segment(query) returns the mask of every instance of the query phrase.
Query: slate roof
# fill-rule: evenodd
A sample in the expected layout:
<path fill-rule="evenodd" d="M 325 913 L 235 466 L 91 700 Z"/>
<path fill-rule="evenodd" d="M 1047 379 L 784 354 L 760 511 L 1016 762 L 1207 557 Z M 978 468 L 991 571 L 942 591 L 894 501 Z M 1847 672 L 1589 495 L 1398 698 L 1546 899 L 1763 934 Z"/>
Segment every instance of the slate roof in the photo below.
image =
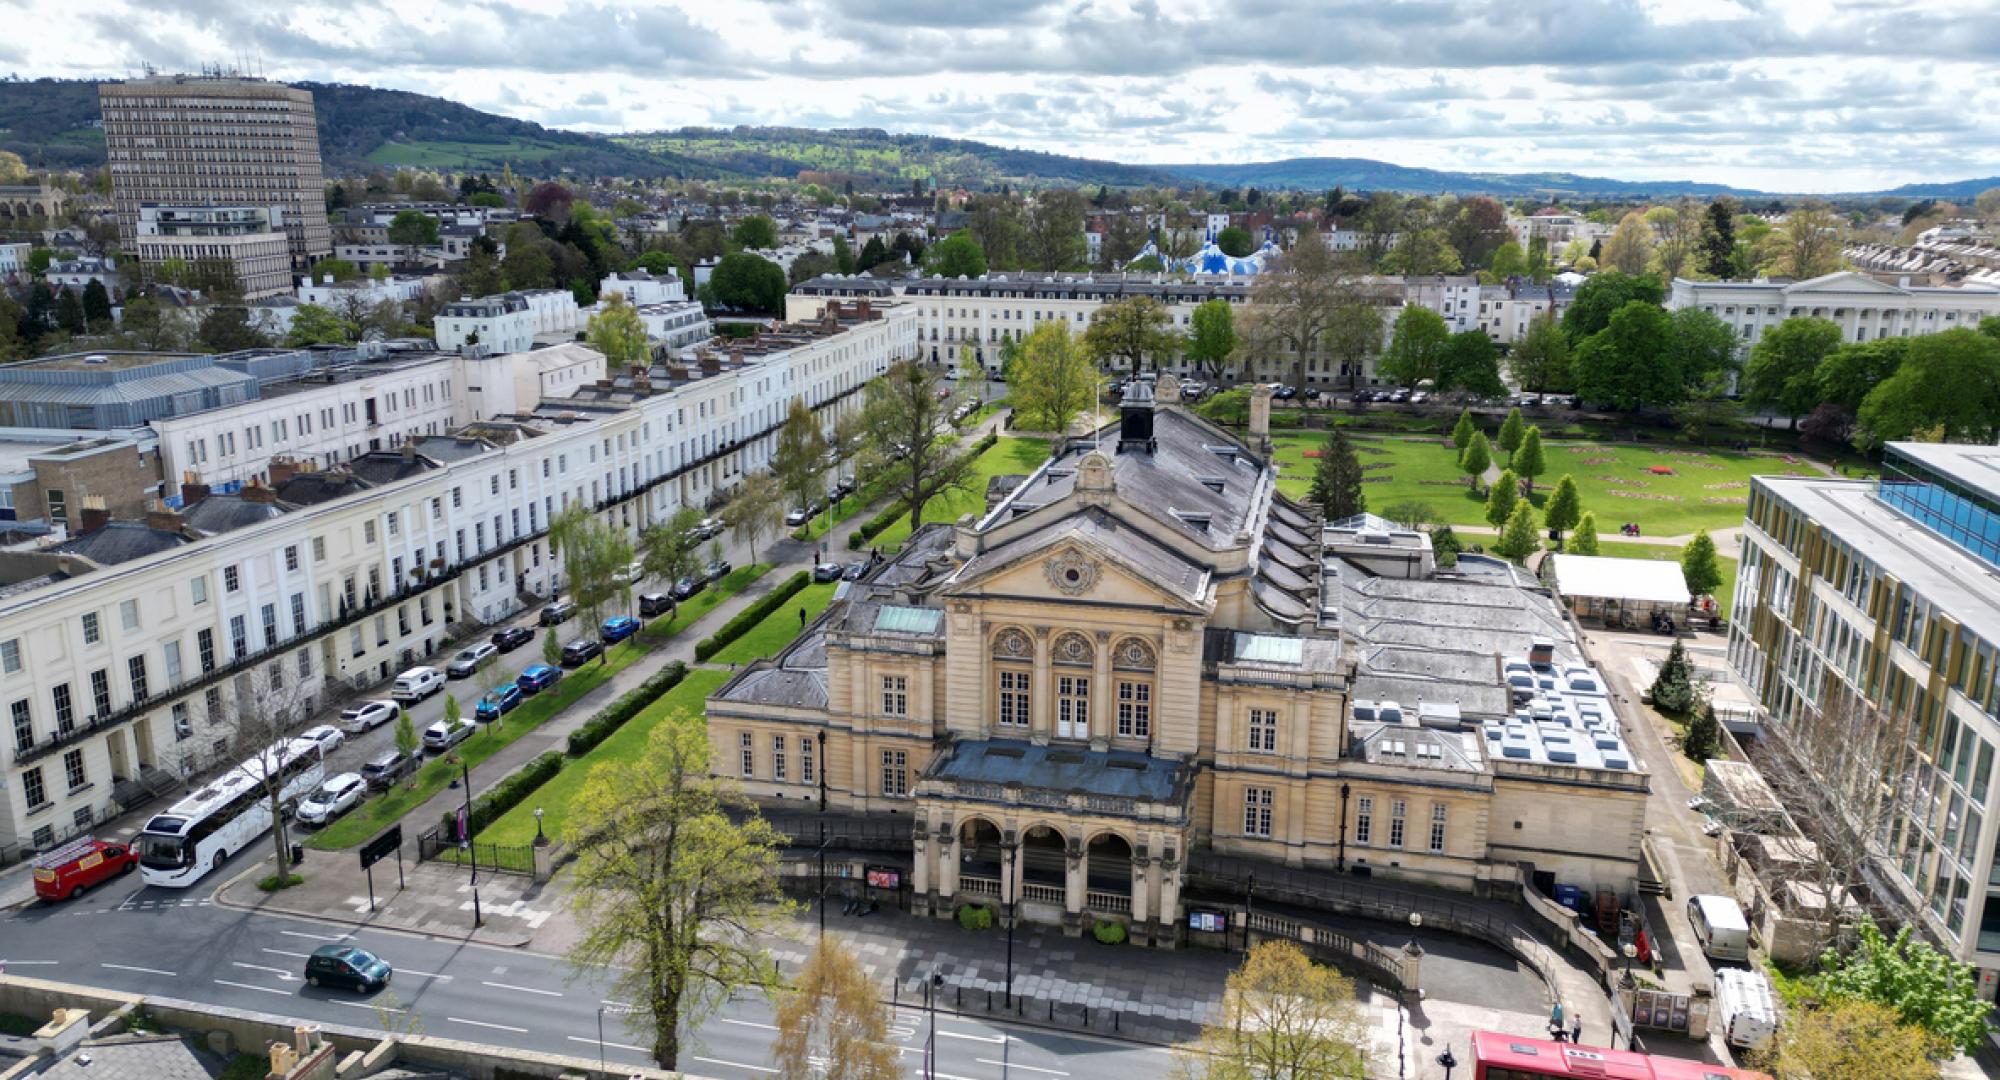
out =
<path fill-rule="evenodd" d="M 1014 784 L 1044 790 L 1130 798 L 1156 802 L 1176 801 L 1191 771 L 1183 764 L 1137 751 L 1117 750 L 1094 751 L 1075 746 L 1037 745 L 1023 739 L 956 740 L 928 764 L 924 777 L 951 781 Z"/>
<path fill-rule="evenodd" d="M 182 517 L 186 525 L 205 536 L 212 536 L 265 522 L 281 516 L 290 508 L 275 503 L 251 501 L 238 494 L 217 495 L 211 494 L 183 510 Z"/>
<path fill-rule="evenodd" d="M 56 553 L 80 555 L 102 566 L 109 566 L 144 558 L 189 543 L 189 539 L 178 533 L 152 529 L 143 523 L 112 521 L 99 528 L 47 549 Z"/>
<path fill-rule="evenodd" d="M 972 557 L 953 577 L 961 583 L 1076 539 L 1100 549 L 1102 553 L 1145 579 L 1192 603 L 1202 603 L 1209 572 L 1167 548 L 1103 510 L 1092 507 Z"/>
<path fill-rule="evenodd" d="M 184 1039 L 178 1035 L 133 1033 L 86 1041 L 39 1074 L 43 1080 L 213 1080 L 212 1074 Z"/>
<path fill-rule="evenodd" d="M 281 501 L 296 506 L 310 506 L 346 497 L 372 486 L 360 477 L 344 469 L 300 472 L 276 487 Z"/>

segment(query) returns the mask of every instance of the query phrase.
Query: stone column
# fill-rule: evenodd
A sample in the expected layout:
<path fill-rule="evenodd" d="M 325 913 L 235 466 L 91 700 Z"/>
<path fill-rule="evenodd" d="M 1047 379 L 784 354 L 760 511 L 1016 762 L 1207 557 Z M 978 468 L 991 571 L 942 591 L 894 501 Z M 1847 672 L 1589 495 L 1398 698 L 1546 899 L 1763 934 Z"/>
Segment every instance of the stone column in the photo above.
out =
<path fill-rule="evenodd" d="M 1153 859 L 1147 852 L 1147 848 L 1143 845 L 1134 848 L 1131 857 L 1130 890 L 1132 927 L 1137 928 L 1143 926 L 1149 917 Z"/>
<path fill-rule="evenodd" d="M 1176 848 L 1170 846 L 1166 849 L 1159 864 L 1160 898 L 1158 917 L 1163 933 L 1156 937 L 1156 944 L 1171 948 L 1177 941 L 1182 914 L 1180 910 L 1179 892 L 1183 867 L 1177 857 Z"/>
<path fill-rule="evenodd" d="M 1047 744 L 1053 733 L 1054 693 L 1048 627 L 1036 627 L 1035 632 L 1035 653 L 1031 688 L 1030 727 L 1032 740 L 1038 744 Z"/>
<path fill-rule="evenodd" d="M 1090 705 L 1090 745 L 1093 750 L 1107 750 L 1109 741 L 1114 735 L 1115 688 L 1113 682 L 1110 649 L 1110 634 L 1106 631 L 1098 631 L 1095 636 L 1095 646 Z"/>
<path fill-rule="evenodd" d="M 932 879 L 932 856 L 935 850 L 930 843 L 930 835 L 927 824 L 921 819 L 915 823 L 912 833 L 913 849 L 912 893 L 916 914 L 928 914 L 931 909 L 930 883 Z"/>
<path fill-rule="evenodd" d="M 939 861 L 936 892 L 937 904 L 934 913 L 941 917 L 948 917 L 959 885 L 959 872 L 961 864 L 961 843 L 956 827 L 950 822 L 940 821 L 935 835 Z"/>
<path fill-rule="evenodd" d="M 1068 936 L 1080 936 L 1083 931 L 1087 901 L 1088 861 L 1087 853 L 1080 842 L 1073 838 L 1068 841 L 1066 852 L 1065 901 L 1064 933 Z"/>

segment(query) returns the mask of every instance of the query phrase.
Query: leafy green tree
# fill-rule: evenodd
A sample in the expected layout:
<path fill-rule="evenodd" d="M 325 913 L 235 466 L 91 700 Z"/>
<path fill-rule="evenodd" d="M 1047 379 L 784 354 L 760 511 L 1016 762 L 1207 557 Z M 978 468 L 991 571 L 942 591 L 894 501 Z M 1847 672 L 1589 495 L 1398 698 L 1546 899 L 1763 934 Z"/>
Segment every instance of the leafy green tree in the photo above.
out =
<path fill-rule="evenodd" d="M 1414 276 L 1427 276 L 1456 273 L 1462 268 L 1463 262 L 1459 252 L 1453 247 L 1445 231 L 1439 228 L 1431 227 L 1408 230 L 1399 235 L 1393 247 L 1383 259 L 1383 268 L 1393 273 Z"/>
<path fill-rule="evenodd" d="M 1009 382 L 1010 396 L 1019 425 L 1031 430 L 1065 433 L 1078 416 L 1098 404 L 1104 379 L 1081 341 L 1071 336 L 1067 321 L 1047 320 L 1038 323 L 1024 341 Z"/>
<path fill-rule="evenodd" d="M 899 360 L 883 375 L 868 382 L 864 391 L 863 422 L 866 433 L 864 459 L 871 463 L 870 471 L 910 511 L 912 532 L 922 525 L 924 508 L 942 493 L 963 487 L 974 473 L 972 456 L 954 453 L 955 435 L 948 420 L 956 396 L 942 393 L 942 380 L 930 365 Z"/>
<path fill-rule="evenodd" d="M 1248 423 L 1250 389 L 1246 386 L 1237 386 L 1225 391 L 1211 395 L 1195 406 L 1196 414 L 1212 422 L 1228 426 L 1243 427 Z"/>
<path fill-rule="evenodd" d="M 1527 270 L 1527 257 L 1518 242 L 1510 238 L 1502 243 L 1495 249 L 1490 269 L 1494 278 L 1503 282 L 1512 277 L 1526 276 Z"/>
<path fill-rule="evenodd" d="M 1452 432 L 1452 440 L 1454 445 L 1462 455 L 1478 428 L 1469 409 L 1462 410 Z"/>
<path fill-rule="evenodd" d="M 1335 313 L 1356 298 L 1355 283 L 1360 268 L 1357 260 L 1333 254 L 1317 230 L 1306 230 L 1289 252 L 1266 267 L 1255 279 L 1241 332 L 1246 353 L 1254 359 L 1287 357 L 1292 363 L 1293 385 L 1303 390 L 1306 358 L 1315 350 L 1327 345 L 1331 353 L 1342 350 L 1326 339 L 1336 326 Z"/>
<path fill-rule="evenodd" d="M 1427 380 L 1437 381 L 1450 334 L 1442 317 L 1426 308 L 1412 305 L 1405 307 L 1396 320 L 1390 341 L 1377 364 L 1377 375 L 1401 386 L 1412 388 Z"/>
<path fill-rule="evenodd" d="M 1694 709 L 1699 698 L 1693 666 L 1680 639 L 1676 637 L 1667 657 L 1662 663 L 1649 691 L 1653 706 L 1662 713 L 1675 718 L 1687 717 Z"/>
<path fill-rule="evenodd" d="M 1224 254 L 1236 258 L 1246 257 L 1255 249 L 1254 240 L 1248 231 L 1240 227 L 1232 225 L 1221 230 L 1216 236 L 1215 241 L 1218 247 Z"/>
<path fill-rule="evenodd" d="M 1364 474 L 1356 452 L 1344 428 L 1336 426 L 1329 433 L 1316 464 L 1309 499 L 1320 509 L 1323 521 L 1334 522 L 1366 512 L 1366 500 L 1363 488 Z"/>
<path fill-rule="evenodd" d="M 649 526 L 640 532 L 639 550 L 644 576 L 667 583 L 670 607 L 677 615 L 678 599 L 673 596 L 672 585 L 699 568 L 701 538 L 696 528 L 701 519 L 700 512 L 691 507 L 680 507 L 665 524 Z M 744 489 L 748 489 L 753 480 L 775 491 L 779 488 L 771 473 L 759 473 L 745 479 Z M 783 498 L 780 490 L 773 498 L 774 505 Z"/>
<path fill-rule="evenodd" d="M 1735 252 L 1734 199 L 1716 199 L 1709 204 L 1701 242 L 1700 262 L 1703 272 L 1717 279 L 1727 279 L 1735 275 L 1734 256 Z"/>
<path fill-rule="evenodd" d="M 1910 926 L 1900 928 L 1893 939 L 1886 938 L 1871 918 L 1865 917 L 1858 928 L 1858 943 L 1845 957 L 1830 950 L 1820 960 L 1826 972 L 1814 981 L 1818 990 L 1833 998 L 1875 1002 L 1894 1010 L 1904 1022 L 1925 1030 L 1944 1044 L 1967 1054 L 1977 1053 L 1991 1028 L 1989 1003 L 1981 1001 L 1972 967 L 1950 958 L 1925 941 L 1915 937 Z"/>
<path fill-rule="evenodd" d="M 395 748 L 406 758 L 413 759 L 420 746 L 420 738 L 407 707 L 399 707 L 393 735 Z"/>
<path fill-rule="evenodd" d="M 1187 356 L 1212 378 L 1220 380 L 1224 375 L 1237 348 L 1238 340 L 1234 325 L 1233 304 L 1216 298 L 1197 305 L 1190 316 L 1191 331 L 1185 348 Z"/>
<path fill-rule="evenodd" d="M 731 233 L 731 240 L 739 248 L 749 250 L 771 249 L 776 247 L 778 239 L 775 223 L 771 217 L 759 214 L 743 218 L 735 226 Z"/>
<path fill-rule="evenodd" d="M 1566 551 L 1571 554 L 1593 556 L 1599 555 L 1599 544 L 1595 520 L 1593 512 L 1585 511 L 1580 515 L 1573 534 L 1566 543 Z"/>
<path fill-rule="evenodd" d="M 723 255 L 712 273 L 708 284 L 717 303 L 735 309 L 775 313 L 783 310 L 785 294 L 788 288 L 784 271 L 778 265 L 752 253 L 737 251 Z"/>
<path fill-rule="evenodd" d="M 227 305 L 216 305 L 211 307 L 199 324 L 196 333 L 197 342 L 204 351 L 215 353 L 267 347 L 270 341 L 249 323 L 247 310 L 242 307 Z"/>
<path fill-rule="evenodd" d="M 1641 213 L 1633 211 L 1627 213 L 1603 243 L 1600 256 L 1602 264 L 1622 273 L 1635 275 L 1644 272 L 1651 258 L 1654 238 L 1652 228 Z"/>
<path fill-rule="evenodd" d="M 1103 305 L 1092 316 L 1083 338 L 1084 349 L 1096 363 L 1107 368 L 1125 366 L 1132 377 L 1138 377 L 1143 362 L 1150 360 L 1156 371 L 1162 360 L 1171 359 L 1183 340 L 1173 331 L 1171 315 L 1159 301 L 1149 296 L 1132 296 Z"/>
<path fill-rule="evenodd" d="M 1383 347 L 1384 331 L 1384 313 L 1382 308 L 1352 289 L 1341 288 L 1341 297 L 1330 310 L 1321 339 L 1330 365 L 1337 364 L 1348 380 L 1349 389 L 1357 388 L 1368 359 Z"/>
<path fill-rule="evenodd" d="M 926 266 L 929 273 L 947 278 L 959 278 L 976 279 L 987 273 L 987 259 L 978 242 L 968 230 L 959 230 L 929 248 L 926 254 Z"/>
<path fill-rule="evenodd" d="M 1501 529 L 1500 534 L 1493 547 L 1493 551 L 1505 558 L 1520 563 L 1540 549 L 1535 513 L 1532 506 L 1524 499 L 1517 503 Z"/>
<path fill-rule="evenodd" d="M 579 971 L 612 972 L 617 996 L 636 1004 L 624 1017 L 629 1032 L 650 1042 L 654 1064 L 670 1071 L 680 1063 L 681 1031 L 694 1029 L 740 989 L 768 989 L 779 980 L 775 965 L 763 949 L 761 930 L 788 916 L 789 904 L 769 902 L 777 894 L 780 837 L 728 780 L 711 775 L 709 734 L 700 719 L 678 709 L 657 723 L 639 754 L 609 759 L 590 770 L 572 804 L 568 839 L 577 852 L 571 903 L 582 933 L 568 956 Z"/>
<path fill-rule="evenodd" d="M 55 316 L 58 327 L 68 334 L 76 335 L 84 332 L 86 325 L 86 318 L 80 297 L 74 288 L 65 288 L 58 294 Z"/>
<path fill-rule="evenodd" d="M 1869 392 L 1894 376 L 1903 364 L 1911 338 L 1882 338 L 1873 341 L 1849 343 L 1839 346 L 1821 362 L 1816 372 L 1820 402 L 1842 406 L 1851 413 L 1858 411 Z"/>
<path fill-rule="evenodd" d="M 1818 366 L 1841 345 L 1840 325 L 1826 319 L 1798 315 L 1768 329 L 1753 347 L 1743 371 L 1742 386 L 1746 403 L 1754 408 L 1774 408 L 1789 418 L 1792 427 L 1822 399 L 1817 374 Z"/>
<path fill-rule="evenodd" d="M 773 1056 L 781 1080 L 897 1080 L 901 1076 L 898 1047 L 890 1039 L 891 1010 L 867 975 L 859 956 L 837 938 L 821 938 L 776 1009 Z"/>
<path fill-rule="evenodd" d="M 1937 1080 L 1942 1074 L 1937 1060 L 1944 1055 L 1937 1039 L 1920 1027 L 1903 1022 L 1895 1010 L 1868 1000 L 1837 999 L 1805 1003 L 1788 1011 L 1786 1021 L 1762 1066 L 1784 1080 Z"/>
<path fill-rule="evenodd" d="M 649 363 L 651 356 L 646 329 L 636 310 L 621 293 L 613 293 L 598 312 L 589 318 L 586 330 L 586 342 L 605 356 L 608 371 L 620 374 L 631 367 Z"/>
<path fill-rule="evenodd" d="M 406 258 L 414 258 L 416 248 L 436 245 L 439 241 L 440 231 L 438 220 L 428 214 L 415 210 L 402 210 L 392 218 L 387 230 L 387 237 L 390 243 L 407 249 Z"/>
<path fill-rule="evenodd" d="M 318 344 L 345 344 L 356 340 L 356 327 L 331 309 L 319 304 L 305 303 L 297 306 L 285 338 L 286 345 L 300 347 Z"/>
<path fill-rule="evenodd" d="M 113 313 L 108 291 L 100 280 L 93 278 L 84 287 L 82 298 L 82 312 L 86 328 L 93 333 L 104 333 L 112 329 Z"/>
<path fill-rule="evenodd" d="M 1548 236 L 1543 235 L 1531 236 L 1526 252 L 1524 273 L 1534 282 L 1538 284 L 1545 283 L 1552 275 L 1551 255 Z"/>
<path fill-rule="evenodd" d="M 891 255 L 881 236 L 878 234 L 870 237 L 864 245 L 857 259 L 857 269 L 864 273 L 889 260 Z"/>
<path fill-rule="evenodd" d="M 1922 430 L 1935 429 L 1945 441 L 1974 441 L 1991 444 L 2000 430 L 2000 341 L 1965 327 L 1909 339 L 1905 360 L 1895 375 L 1869 392 L 1859 413 L 1863 439 L 1870 445 L 1911 437 Z"/>
<path fill-rule="evenodd" d="M 1440 354 L 1435 389 L 1441 393 L 1460 391 L 1478 397 L 1496 397 L 1505 393 L 1505 386 L 1500 377 L 1498 353 L 1492 341 L 1485 332 L 1476 329 L 1459 332 L 1450 336 Z"/>
<path fill-rule="evenodd" d="M 552 552 L 561 558 L 570 593 L 587 627 L 594 632 L 615 604 L 621 609 L 630 608 L 631 584 L 626 570 L 634 560 L 634 547 L 628 533 L 599 519 L 583 502 L 575 502 L 550 521 L 549 542 Z M 608 663 L 608 649 L 598 657 L 601 663 Z"/>
<path fill-rule="evenodd" d="M 1532 496 L 1535 478 L 1548 470 L 1541 440 L 1541 434 L 1538 426 L 1529 426 L 1524 432 L 1520 444 L 1510 456 L 1510 468 L 1523 482 L 1528 495 Z"/>
<path fill-rule="evenodd" d="M 1265 941 L 1254 946 L 1230 977 L 1217 1018 L 1204 1026 L 1189 1071 L 1203 1080 L 1344 1080 L 1363 1076 L 1368 1064 L 1368 1024 L 1358 1006 L 1352 982 L 1331 967 L 1314 962 L 1297 945 L 1286 941 Z"/>
<path fill-rule="evenodd" d="M 1560 540 L 1563 532 L 1578 527 L 1581 517 L 1580 496 L 1572 475 L 1566 473 L 1557 482 L 1544 506 L 1544 524 Z"/>
<path fill-rule="evenodd" d="M 1526 425 L 1519 408 L 1510 408 L 1497 434 L 1497 445 L 1510 456 L 1520 446 L 1526 429 Z"/>
<path fill-rule="evenodd" d="M 1681 557 L 1682 570 L 1691 596 L 1711 595 L 1723 582 L 1717 547 L 1705 528 L 1698 531 L 1683 549 Z"/>
<path fill-rule="evenodd" d="M 1455 566 L 1459 556 L 1463 551 L 1463 545 L 1449 524 L 1440 524 L 1431 531 L 1430 538 L 1436 565 L 1441 568 L 1450 568 Z"/>
<path fill-rule="evenodd" d="M 793 397 L 772 454 L 771 470 L 794 507 L 809 511 L 824 494 L 824 476 L 827 445 L 823 429 L 803 397 Z"/>
<path fill-rule="evenodd" d="M 1484 473 L 1492 464 L 1492 451 L 1483 432 L 1475 432 L 1468 444 L 1459 456 L 1460 471 L 1466 475 L 1471 489 L 1477 491 Z"/>
<path fill-rule="evenodd" d="M 1680 747 L 1684 755 L 1697 764 L 1705 763 L 1718 754 L 1720 747 L 1720 725 L 1712 703 L 1706 703 L 1689 719 L 1686 730 L 1680 740 Z"/>
<path fill-rule="evenodd" d="M 1655 277 L 1605 271 L 1593 275 L 1578 289 L 1573 301 L 1563 316 L 1562 327 L 1573 348 L 1608 327 L 1613 316 L 1631 302 L 1642 301 L 1657 306 L 1664 301 L 1664 287 Z"/>
<path fill-rule="evenodd" d="M 55 260 L 57 252 L 48 248 L 35 248 L 30 251 L 27 266 L 30 274 L 37 278 L 45 277 L 49 268 Z"/>
<path fill-rule="evenodd" d="M 732 537 L 748 545 L 751 562 L 756 563 L 758 540 L 765 534 L 775 532 L 782 524 L 784 513 L 784 493 L 776 477 L 767 471 L 747 475 L 731 499 L 723 516 L 729 523 Z M 645 537 L 642 533 L 642 548 Z"/>
<path fill-rule="evenodd" d="M 1056 272 L 1080 268 L 1086 265 L 1087 248 L 1084 231 L 1087 203 L 1080 194 L 1068 188 L 1052 188 L 1039 192 L 1023 217 L 1020 250 L 1028 268 L 1045 272 Z"/>
<path fill-rule="evenodd" d="M 1484 515 L 1489 524 L 1498 529 L 1506 524 L 1520 500 L 1520 490 L 1518 476 L 1510 469 L 1503 469 L 1498 479 L 1489 489 L 1484 511 Z"/>
<path fill-rule="evenodd" d="M 1587 338 L 1577 350 L 1573 366 L 1576 388 L 1582 398 L 1628 410 L 1676 403 L 1686 394 L 1686 386 L 1672 363 L 1670 317 L 1658 306 L 1648 302 L 1632 301 L 1613 316 L 1607 328 Z"/>

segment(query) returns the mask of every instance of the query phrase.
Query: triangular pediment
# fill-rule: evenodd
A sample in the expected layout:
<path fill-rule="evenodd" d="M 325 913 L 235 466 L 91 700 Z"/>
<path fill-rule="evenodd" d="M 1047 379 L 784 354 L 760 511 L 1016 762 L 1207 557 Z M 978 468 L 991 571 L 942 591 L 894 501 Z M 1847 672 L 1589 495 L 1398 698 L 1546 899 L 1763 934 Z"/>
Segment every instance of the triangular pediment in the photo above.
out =
<path fill-rule="evenodd" d="M 968 561 L 941 591 L 943 596 L 1036 596 L 1058 603 L 1069 601 L 1157 607 L 1163 605 L 1200 612 L 1209 577 L 1208 570 L 1100 515 L 1086 515 L 983 553 Z"/>
<path fill-rule="evenodd" d="M 1793 283 L 1784 287 L 1785 293 L 1789 296 L 1826 293 L 1833 294 L 1850 294 L 1903 295 L 1905 290 L 1863 274 L 1847 271 L 1841 271 Z"/>

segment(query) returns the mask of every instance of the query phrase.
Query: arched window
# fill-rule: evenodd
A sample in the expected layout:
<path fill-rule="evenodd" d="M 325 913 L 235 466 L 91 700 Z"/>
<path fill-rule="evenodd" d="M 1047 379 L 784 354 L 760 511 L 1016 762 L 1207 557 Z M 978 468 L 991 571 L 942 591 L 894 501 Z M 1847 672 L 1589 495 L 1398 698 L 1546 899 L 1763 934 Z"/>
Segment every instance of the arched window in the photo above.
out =
<path fill-rule="evenodd" d="M 1115 645 L 1112 655 L 1116 700 L 1115 736 L 1120 739 L 1151 740 L 1151 714 L 1155 687 L 1156 655 L 1151 645 L 1139 638 L 1124 638 Z"/>
<path fill-rule="evenodd" d="M 1025 732 L 1030 724 L 1030 708 L 1034 651 L 1032 639 L 1020 629 L 1008 628 L 995 637 L 993 647 L 995 678 L 996 725 L 1003 729 L 1011 729 Z"/>
<path fill-rule="evenodd" d="M 1089 739 L 1091 674 L 1095 658 L 1095 649 L 1084 635 L 1072 632 L 1057 637 L 1051 655 L 1051 661 L 1060 668 L 1056 674 L 1056 700 L 1055 737 L 1069 739 Z"/>

